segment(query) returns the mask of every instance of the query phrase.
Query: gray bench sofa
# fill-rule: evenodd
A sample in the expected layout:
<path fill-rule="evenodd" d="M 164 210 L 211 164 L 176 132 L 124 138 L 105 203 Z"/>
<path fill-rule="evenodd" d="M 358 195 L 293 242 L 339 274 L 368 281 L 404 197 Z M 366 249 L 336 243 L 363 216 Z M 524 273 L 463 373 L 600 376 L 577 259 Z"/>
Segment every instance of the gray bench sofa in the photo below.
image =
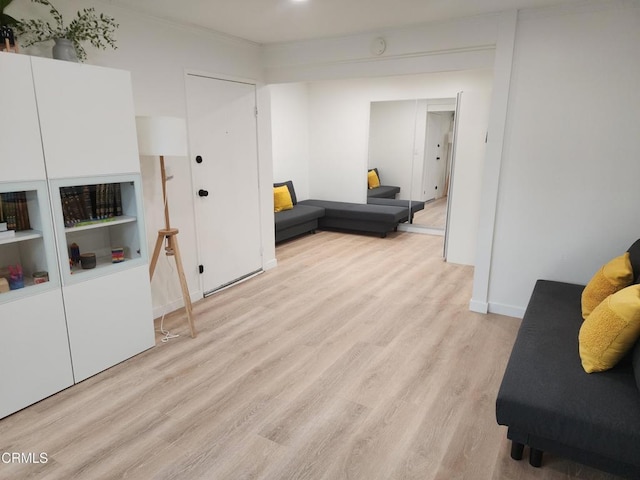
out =
<path fill-rule="evenodd" d="M 509 360 L 496 401 L 496 413 L 498 424 L 508 426 L 507 436 L 512 442 L 511 457 L 520 461 L 525 446 L 529 446 L 530 462 L 535 468 L 541 466 L 544 451 L 615 474 L 636 479 L 640 477 L 640 344 L 613 369 L 604 372 L 588 374 L 582 368 L 579 355 L 578 334 L 583 321 L 581 313 L 581 296 L 584 286 L 540 279 L 535 285 Z M 629 250 L 635 278 L 640 274 L 640 245 L 638 241 Z"/>

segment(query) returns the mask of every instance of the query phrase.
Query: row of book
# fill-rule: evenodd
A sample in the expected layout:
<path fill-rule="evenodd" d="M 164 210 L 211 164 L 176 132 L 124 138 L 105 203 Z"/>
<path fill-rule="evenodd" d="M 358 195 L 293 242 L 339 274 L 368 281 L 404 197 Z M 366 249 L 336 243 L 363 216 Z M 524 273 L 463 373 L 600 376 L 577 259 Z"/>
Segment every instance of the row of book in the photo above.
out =
<path fill-rule="evenodd" d="M 30 223 L 27 202 L 26 192 L 22 191 L 20 192 L 14 192 L 0 193 L 0 222 L 6 222 L 8 230 L 13 230 L 17 231 L 28 230 L 31 228 Z"/>
<path fill-rule="evenodd" d="M 121 192 L 121 187 L 119 183 L 61 187 L 60 191 L 63 213 L 63 219 L 66 227 L 72 227 L 82 222 L 105 219 L 123 215 Z"/>

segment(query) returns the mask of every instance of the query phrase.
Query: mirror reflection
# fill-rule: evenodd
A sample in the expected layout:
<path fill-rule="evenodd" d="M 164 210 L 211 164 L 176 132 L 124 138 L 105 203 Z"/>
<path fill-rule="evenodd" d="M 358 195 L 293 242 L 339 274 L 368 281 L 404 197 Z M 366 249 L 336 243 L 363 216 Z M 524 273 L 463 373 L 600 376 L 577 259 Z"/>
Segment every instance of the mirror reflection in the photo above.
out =
<path fill-rule="evenodd" d="M 455 98 L 444 99 L 418 99 L 371 102 L 370 115 L 368 167 L 376 170 L 381 187 L 368 189 L 368 203 L 379 203 L 378 198 L 383 198 L 401 200 L 411 205 L 415 211 L 410 221 L 412 230 L 422 228 L 444 232 L 446 221 L 447 200 L 451 174 L 453 133 L 456 102 Z M 393 191 L 388 187 L 397 187 Z"/>

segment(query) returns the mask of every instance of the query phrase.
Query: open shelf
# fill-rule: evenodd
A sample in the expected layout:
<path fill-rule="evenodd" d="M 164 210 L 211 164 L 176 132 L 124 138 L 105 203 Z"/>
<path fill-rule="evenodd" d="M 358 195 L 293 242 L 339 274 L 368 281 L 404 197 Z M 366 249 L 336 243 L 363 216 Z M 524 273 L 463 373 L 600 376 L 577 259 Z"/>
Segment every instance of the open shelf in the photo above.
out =
<path fill-rule="evenodd" d="M 122 216 L 106 218 L 106 219 L 93 220 L 89 220 L 81 222 L 75 226 L 65 228 L 65 233 L 69 234 L 70 233 L 93 229 L 113 226 L 137 221 L 137 217 L 132 216 L 122 215 Z"/>
<path fill-rule="evenodd" d="M 42 232 L 37 230 L 27 230 L 25 231 L 19 231 L 15 232 L 15 236 L 5 238 L 0 240 L 0 245 L 15 243 L 28 240 L 42 238 L 43 236 Z"/>
<path fill-rule="evenodd" d="M 50 182 L 55 222 L 57 229 L 60 266 L 64 286 L 74 284 L 101 276 L 108 275 L 134 267 L 147 261 L 143 230 L 143 226 L 138 220 L 141 214 L 142 199 L 140 177 L 136 175 L 117 175 L 74 178 L 54 180 Z M 96 268 L 84 269 L 79 265 L 72 265 L 72 247 L 79 249 L 80 254 L 87 253 L 95 253 L 97 260 Z M 111 263 L 111 250 L 115 248 L 124 248 L 125 262 Z"/>

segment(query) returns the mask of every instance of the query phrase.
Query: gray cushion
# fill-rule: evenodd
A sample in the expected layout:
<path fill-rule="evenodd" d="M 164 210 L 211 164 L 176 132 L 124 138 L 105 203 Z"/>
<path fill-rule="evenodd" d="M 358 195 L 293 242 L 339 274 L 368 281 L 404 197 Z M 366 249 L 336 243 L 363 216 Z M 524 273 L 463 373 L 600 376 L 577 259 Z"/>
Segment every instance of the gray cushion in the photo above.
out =
<path fill-rule="evenodd" d="M 273 184 L 274 187 L 287 186 L 288 189 L 292 200 L 293 205 L 297 205 L 297 199 L 292 181 L 290 179 L 289 181 L 276 183 Z"/>
<path fill-rule="evenodd" d="M 367 197 L 388 198 L 395 198 L 395 195 L 400 192 L 400 187 L 394 186 L 382 185 L 379 187 L 367 190 Z"/>
<path fill-rule="evenodd" d="M 370 197 L 366 200 L 368 204 L 407 207 L 410 205 L 411 214 L 416 212 L 424 209 L 425 203 L 424 201 L 395 199 L 385 198 Z"/>
<path fill-rule="evenodd" d="M 298 204 L 292 209 L 274 213 L 275 223 L 275 230 L 279 231 L 304 222 L 318 218 L 323 216 L 325 212 L 324 208 L 320 207 Z"/>
<path fill-rule="evenodd" d="M 305 205 L 325 208 L 325 216 L 330 217 L 348 219 L 354 219 L 366 221 L 376 221 L 388 223 L 396 223 L 408 215 L 408 208 L 389 206 L 362 204 L 311 199 L 300 202 L 299 205 Z"/>
<path fill-rule="evenodd" d="M 528 435 L 547 439 L 588 452 L 595 452 L 614 460 L 640 466 L 638 447 L 640 443 L 640 398 L 631 365 L 624 363 L 607 372 L 588 374 L 581 367 L 577 339 L 582 320 L 580 299 L 584 286 L 543 280 L 539 280 L 536 284 L 514 345 L 497 398 L 496 409 L 498 423 Z"/>

